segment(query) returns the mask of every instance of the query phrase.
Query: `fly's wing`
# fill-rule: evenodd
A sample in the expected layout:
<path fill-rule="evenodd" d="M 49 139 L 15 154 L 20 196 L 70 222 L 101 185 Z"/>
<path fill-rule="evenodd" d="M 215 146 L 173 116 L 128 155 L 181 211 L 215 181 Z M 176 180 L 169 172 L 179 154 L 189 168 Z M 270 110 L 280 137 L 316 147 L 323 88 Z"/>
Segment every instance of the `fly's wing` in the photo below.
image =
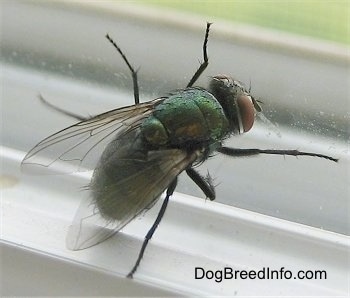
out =
<path fill-rule="evenodd" d="M 94 179 L 100 180 L 100 176 L 93 178 L 91 185 L 91 191 L 93 195 L 89 200 L 84 200 L 79 208 L 72 225 L 69 229 L 66 243 L 68 248 L 74 250 L 78 250 L 87 248 L 105 240 L 117 232 L 141 212 L 145 209 L 151 207 L 163 192 L 175 178 L 186 168 L 198 158 L 196 152 L 189 153 L 185 151 L 177 149 L 171 149 L 159 151 L 150 151 L 145 154 L 144 157 L 134 158 L 127 156 L 116 158 L 110 166 L 116 169 L 116 175 L 119 177 L 112 184 L 104 183 L 105 178 L 103 177 L 102 185 Z M 104 168 L 101 168 L 103 172 L 110 172 Z M 107 217 L 105 213 L 109 213 Z"/>
<path fill-rule="evenodd" d="M 144 118 L 150 114 L 158 103 L 164 100 L 163 97 L 152 101 L 136 105 L 113 110 L 75 124 L 52 135 L 42 141 L 33 148 L 24 158 L 21 165 L 23 171 L 36 174 L 43 174 L 72 173 L 78 171 L 84 171 L 93 169 L 105 147 L 116 135 L 121 136 L 129 131 L 138 127 Z"/>

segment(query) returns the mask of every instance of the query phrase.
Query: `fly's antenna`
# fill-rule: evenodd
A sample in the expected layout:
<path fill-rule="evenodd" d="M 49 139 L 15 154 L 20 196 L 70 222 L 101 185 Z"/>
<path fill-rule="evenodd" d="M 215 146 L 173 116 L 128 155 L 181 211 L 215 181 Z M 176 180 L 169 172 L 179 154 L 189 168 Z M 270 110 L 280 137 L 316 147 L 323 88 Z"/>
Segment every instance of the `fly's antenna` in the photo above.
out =
<path fill-rule="evenodd" d="M 256 111 L 256 112 L 261 113 L 262 111 L 261 105 L 259 104 L 262 104 L 262 101 L 256 99 L 250 94 L 251 92 L 252 86 L 251 82 L 251 78 L 249 78 L 249 87 L 248 92 L 252 100 L 254 107 Z"/>

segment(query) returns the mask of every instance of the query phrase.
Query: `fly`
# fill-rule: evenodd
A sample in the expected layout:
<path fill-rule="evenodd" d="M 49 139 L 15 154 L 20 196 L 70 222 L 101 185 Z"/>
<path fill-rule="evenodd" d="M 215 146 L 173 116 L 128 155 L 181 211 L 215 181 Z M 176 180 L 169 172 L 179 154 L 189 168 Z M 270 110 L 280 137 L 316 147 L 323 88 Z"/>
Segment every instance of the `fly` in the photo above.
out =
<path fill-rule="evenodd" d="M 73 250 L 85 249 L 103 241 L 115 234 L 144 210 L 151 207 L 165 190 L 166 194 L 157 218 L 145 237 L 137 259 L 127 277 L 132 278 L 139 265 L 149 241 L 152 237 L 164 214 L 169 200 L 176 188 L 178 175 L 184 170 L 210 200 L 215 200 L 215 189 L 210 176 L 204 177 L 195 170 L 195 166 L 207 160 L 215 151 L 230 156 L 248 156 L 266 154 L 319 157 L 337 162 L 335 158 L 321 154 L 291 150 L 274 150 L 230 148 L 223 145 L 224 141 L 231 136 L 247 132 L 252 128 L 256 114 L 261 111 L 258 102 L 240 82 L 227 75 L 216 75 L 211 78 L 208 88 L 192 87 L 208 65 L 207 46 L 211 23 L 207 23 L 203 45 L 203 61 L 185 88 L 148 102 L 140 103 L 137 73 L 119 47 L 107 33 L 106 37 L 119 53 L 131 72 L 134 90 L 134 105 L 117 109 L 89 118 L 83 118 L 68 112 L 63 112 L 81 121 L 46 138 L 29 151 L 22 161 L 22 167 L 41 171 L 51 169 L 63 173 L 70 173 L 95 168 L 89 186 L 90 194 L 88 199 L 82 201 L 67 235 L 67 247 Z"/>

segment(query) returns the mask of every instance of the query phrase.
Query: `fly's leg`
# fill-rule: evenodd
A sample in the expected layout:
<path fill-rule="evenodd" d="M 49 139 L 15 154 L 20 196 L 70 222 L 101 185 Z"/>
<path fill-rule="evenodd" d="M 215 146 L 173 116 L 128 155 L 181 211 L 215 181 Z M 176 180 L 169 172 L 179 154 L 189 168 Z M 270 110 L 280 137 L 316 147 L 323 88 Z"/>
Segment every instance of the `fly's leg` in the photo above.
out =
<path fill-rule="evenodd" d="M 40 93 L 38 96 L 40 101 L 45 105 L 52 109 L 61 113 L 67 116 L 71 117 L 80 121 L 82 121 L 90 119 L 90 117 L 84 117 L 80 115 L 67 111 L 56 106 L 47 101 Z"/>
<path fill-rule="evenodd" d="M 213 184 L 212 185 L 212 180 L 210 176 L 204 177 L 192 168 L 190 168 L 186 170 L 187 175 L 192 179 L 203 192 L 206 196 L 208 198 L 211 200 L 215 200 L 216 195 L 215 194 L 215 188 Z"/>
<path fill-rule="evenodd" d="M 135 104 L 139 104 L 139 90 L 138 86 L 137 73 L 131 65 L 124 54 L 119 47 L 107 33 L 106 37 L 117 50 L 122 57 L 131 72 L 132 77 L 133 81 L 134 95 Z M 39 98 L 41 102 L 52 109 L 70 117 L 71 117 L 80 121 L 85 121 L 91 118 L 93 117 L 84 117 L 74 113 L 67 111 L 56 106 L 50 103 L 45 99 L 43 97 L 40 93 Z"/>
<path fill-rule="evenodd" d="M 138 86 L 137 73 L 131 65 L 125 55 L 120 48 L 108 34 L 107 33 L 106 37 L 116 49 L 122 57 L 131 72 L 132 77 L 133 81 L 134 94 L 135 104 L 139 104 L 139 90 Z M 208 22 L 207 24 L 204 41 L 203 44 L 203 54 L 204 60 L 200 65 L 200 66 L 187 85 L 187 87 L 191 87 L 197 80 L 206 68 L 208 66 L 207 45 L 211 23 Z"/>
<path fill-rule="evenodd" d="M 170 196 L 172 196 L 177 184 L 177 178 L 175 178 L 175 180 L 171 183 L 166 192 L 166 196 L 163 202 L 160 210 L 154 223 L 146 235 L 140 251 L 137 259 L 134 266 L 127 276 L 129 278 L 133 278 L 133 275 L 136 271 L 139 265 L 144 254 L 146 248 L 150 239 L 151 239 L 159 224 L 166 210 Z"/>
<path fill-rule="evenodd" d="M 125 55 L 120 48 L 108 34 L 106 34 L 106 37 L 108 40 L 114 47 L 119 53 L 122 57 L 122 58 L 127 65 L 131 73 L 133 82 L 134 96 L 135 104 L 139 104 L 139 89 L 138 84 L 137 73 L 131 65 Z"/>
<path fill-rule="evenodd" d="M 209 36 L 209 32 L 211 24 L 212 23 L 207 22 L 206 30 L 203 45 L 203 57 L 204 61 L 200 64 L 200 66 L 193 76 L 190 81 L 187 85 L 187 87 L 191 87 L 197 80 L 206 68 L 208 65 L 207 46 Z"/>
<path fill-rule="evenodd" d="M 217 150 L 217 151 L 226 155 L 236 157 L 245 156 L 249 156 L 261 154 L 281 155 L 300 156 L 306 156 L 317 157 L 327 159 L 331 161 L 337 162 L 339 160 L 337 159 L 326 155 L 315 153 L 306 152 L 295 150 L 285 150 L 259 149 L 253 148 L 255 149 L 244 149 L 236 148 L 222 147 Z"/>

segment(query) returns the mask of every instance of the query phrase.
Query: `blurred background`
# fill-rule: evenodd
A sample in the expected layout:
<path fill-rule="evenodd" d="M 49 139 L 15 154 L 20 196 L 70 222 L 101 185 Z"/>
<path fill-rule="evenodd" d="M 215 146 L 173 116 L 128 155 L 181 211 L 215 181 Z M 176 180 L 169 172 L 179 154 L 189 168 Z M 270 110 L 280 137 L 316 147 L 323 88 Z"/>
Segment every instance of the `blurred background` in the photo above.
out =
<path fill-rule="evenodd" d="M 183 1 L 179 0 L 175 1 L 155 1 L 143 0 L 136 3 L 156 7 L 160 7 L 172 9 L 175 11 L 188 12 L 197 15 L 202 15 L 211 18 L 218 18 L 241 24 L 252 25 L 263 28 L 282 31 L 323 40 L 331 41 L 346 45 L 349 45 L 349 5 L 348 1 L 332 1 L 322 0 L 318 1 L 308 0 L 297 0 L 291 1 L 271 0 L 259 1 L 255 0 L 245 1 L 205 1 L 195 0 Z"/>

